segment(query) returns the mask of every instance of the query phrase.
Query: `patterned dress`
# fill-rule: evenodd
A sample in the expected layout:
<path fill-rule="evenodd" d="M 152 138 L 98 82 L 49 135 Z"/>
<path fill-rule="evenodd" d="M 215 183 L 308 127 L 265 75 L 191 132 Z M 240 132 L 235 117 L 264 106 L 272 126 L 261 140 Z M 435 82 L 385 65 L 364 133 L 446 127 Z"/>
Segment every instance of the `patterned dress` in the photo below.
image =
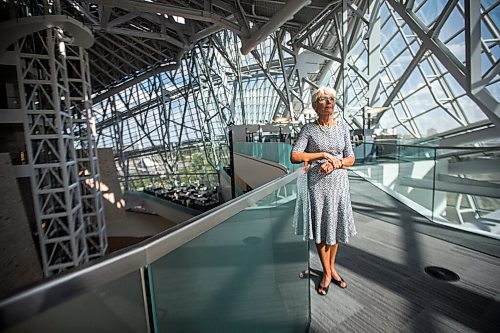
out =
<path fill-rule="evenodd" d="M 329 174 L 322 173 L 319 166 L 327 160 L 316 160 L 311 163 L 307 175 L 307 194 L 308 202 L 303 203 L 301 208 L 308 207 L 307 213 L 309 222 L 306 229 L 304 224 L 304 238 L 314 239 L 316 243 L 325 242 L 332 245 L 338 242 L 348 242 L 349 237 L 356 234 L 352 211 L 347 170 L 343 169 L 338 169 Z M 343 122 L 337 122 L 337 125 L 323 128 L 314 123 L 306 124 L 301 130 L 292 151 L 302 153 L 327 152 L 338 158 L 354 156 L 349 134 L 348 126 Z"/>

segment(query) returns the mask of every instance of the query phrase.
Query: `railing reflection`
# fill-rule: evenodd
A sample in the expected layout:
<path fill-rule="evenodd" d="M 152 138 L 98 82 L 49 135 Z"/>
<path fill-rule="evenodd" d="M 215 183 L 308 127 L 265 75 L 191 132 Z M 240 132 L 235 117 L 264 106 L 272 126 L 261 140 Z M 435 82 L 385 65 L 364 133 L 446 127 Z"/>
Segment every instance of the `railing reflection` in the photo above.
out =
<path fill-rule="evenodd" d="M 290 161 L 290 154 L 292 146 L 286 143 L 254 142 L 235 142 L 234 147 L 234 152 L 240 153 L 258 158 L 275 162 L 287 167 L 289 171 L 297 170 L 300 166 L 299 164 L 292 164 Z"/>
<path fill-rule="evenodd" d="M 418 211 L 434 222 L 441 223 L 454 227 L 500 239 L 500 167 L 500 147 L 433 147 L 418 145 L 399 145 L 373 142 L 360 144 L 355 147 L 356 165 L 352 169 L 370 181 L 382 185 L 390 192 L 404 199 Z"/>

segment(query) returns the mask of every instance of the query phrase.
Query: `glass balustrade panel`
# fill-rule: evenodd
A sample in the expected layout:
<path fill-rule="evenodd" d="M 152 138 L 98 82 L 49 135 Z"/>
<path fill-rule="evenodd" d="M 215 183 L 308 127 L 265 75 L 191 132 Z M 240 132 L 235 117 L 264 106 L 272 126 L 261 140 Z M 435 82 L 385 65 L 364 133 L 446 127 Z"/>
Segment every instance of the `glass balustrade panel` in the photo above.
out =
<path fill-rule="evenodd" d="M 288 168 L 290 172 L 297 169 L 301 165 L 292 164 L 290 161 L 290 155 L 292 147 L 290 144 L 284 143 L 277 143 L 269 142 L 271 143 L 249 142 L 236 142 L 234 145 L 234 150 L 235 152 L 278 163 Z"/>
<path fill-rule="evenodd" d="M 486 234 L 499 238 L 500 234 L 500 167 L 500 148 L 489 148 L 450 149 L 437 149 L 436 176 L 436 191 L 434 197 L 434 220 L 474 232 Z"/>
<path fill-rule="evenodd" d="M 355 148 L 356 164 L 351 169 L 358 172 L 365 178 L 377 184 L 379 184 L 389 193 L 403 200 L 414 209 L 430 219 L 432 219 L 434 202 L 433 198 L 434 184 L 435 149 L 431 147 L 407 146 L 399 146 L 391 144 L 375 143 L 362 144 Z"/>
<path fill-rule="evenodd" d="M 296 235 L 292 222 L 296 200 L 296 182 L 280 188 L 265 198 L 153 263 L 151 267 L 156 311 L 156 322 L 159 332 L 305 332 L 309 321 L 309 281 L 298 279 L 298 273 L 308 267 L 308 255 L 307 242 L 302 241 L 302 235 Z"/>
<path fill-rule="evenodd" d="M 82 295 L 76 297 L 68 301 L 51 308 L 3 332 L 7 333 L 36 332 L 66 333 L 71 332 L 147 332 L 147 325 L 140 273 L 134 272 L 123 277 Z M 40 298 L 38 306 L 43 309 L 44 305 L 44 300 Z"/>

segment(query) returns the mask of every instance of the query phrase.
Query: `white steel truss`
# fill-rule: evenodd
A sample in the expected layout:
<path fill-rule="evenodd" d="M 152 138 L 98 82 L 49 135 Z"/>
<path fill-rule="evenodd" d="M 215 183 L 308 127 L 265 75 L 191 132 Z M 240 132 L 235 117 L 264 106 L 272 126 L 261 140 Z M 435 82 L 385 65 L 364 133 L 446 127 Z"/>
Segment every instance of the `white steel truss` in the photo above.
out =
<path fill-rule="evenodd" d="M 73 123 L 64 46 L 61 30 L 57 28 L 51 28 L 26 36 L 16 43 L 18 77 L 21 105 L 25 113 L 25 122 L 24 127 L 29 164 L 32 170 L 31 177 L 31 184 L 33 195 L 33 202 L 41 251 L 44 274 L 48 276 L 81 264 L 88 260 L 87 243 L 85 237 L 85 230 L 76 155 L 74 147 Z"/>
<path fill-rule="evenodd" d="M 107 247 L 107 242 L 103 203 L 100 187 L 100 178 L 97 149 L 95 137 L 95 126 L 92 108 L 90 76 L 87 52 L 81 47 L 66 45 L 66 58 L 70 103 L 73 119 L 73 131 L 77 157 L 83 214 L 89 259 L 105 255 Z"/>
<path fill-rule="evenodd" d="M 61 15 L 61 4 L 57 0 L 52 2 L 8 1 L 10 20 L 2 24 L 7 42 L 2 46 L 7 47 L 15 41 L 11 49 L 15 50 L 20 103 L 24 116 L 24 128 L 28 161 L 31 171 L 31 183 L 35 218 L 44 274 L 48 276 L 76 266 L 105 254 L 107 246 L 102 198 L 99 187 L 99 171 L 95 138 L 95 127 L 92 122 L 91 79 L 87 52 L 82 48 L 92 44 L 93 37 L 90 32 L 74 19 Z"/>

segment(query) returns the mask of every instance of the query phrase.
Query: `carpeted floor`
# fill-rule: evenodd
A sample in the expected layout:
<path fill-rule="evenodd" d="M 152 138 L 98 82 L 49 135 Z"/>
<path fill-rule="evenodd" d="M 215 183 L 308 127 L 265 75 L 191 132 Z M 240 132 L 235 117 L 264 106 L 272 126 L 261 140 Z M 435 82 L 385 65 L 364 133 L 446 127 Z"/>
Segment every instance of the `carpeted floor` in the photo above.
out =
<path fill-rule="evenodd" d="M 347 245 L 340 245 L 336 269 L 348 283 L 347 289 L 341 289 L 332 284 L 326 297 L 319 296 L 315 290 L 320 280 L 321 266 L 313 244 L 311 244 L 311 267 L 318 272 L 311 275 L 311 333 L 339 332 L 497 332 L 500 325 L 500 259 L 493 255 L 486 254 L 460 244 L 462 240 L 453 243 L 431 236 L 429 232 L 421 233 L 417 223 L 426 223 L 415 213 L 366 181 L 353 177 L 351 181 L 351 191 L 358 233 Z M 429 276 L 423 269 L 428 266 L 445 267 L 459 275 L 460 281 L 446 282 Z"/>

